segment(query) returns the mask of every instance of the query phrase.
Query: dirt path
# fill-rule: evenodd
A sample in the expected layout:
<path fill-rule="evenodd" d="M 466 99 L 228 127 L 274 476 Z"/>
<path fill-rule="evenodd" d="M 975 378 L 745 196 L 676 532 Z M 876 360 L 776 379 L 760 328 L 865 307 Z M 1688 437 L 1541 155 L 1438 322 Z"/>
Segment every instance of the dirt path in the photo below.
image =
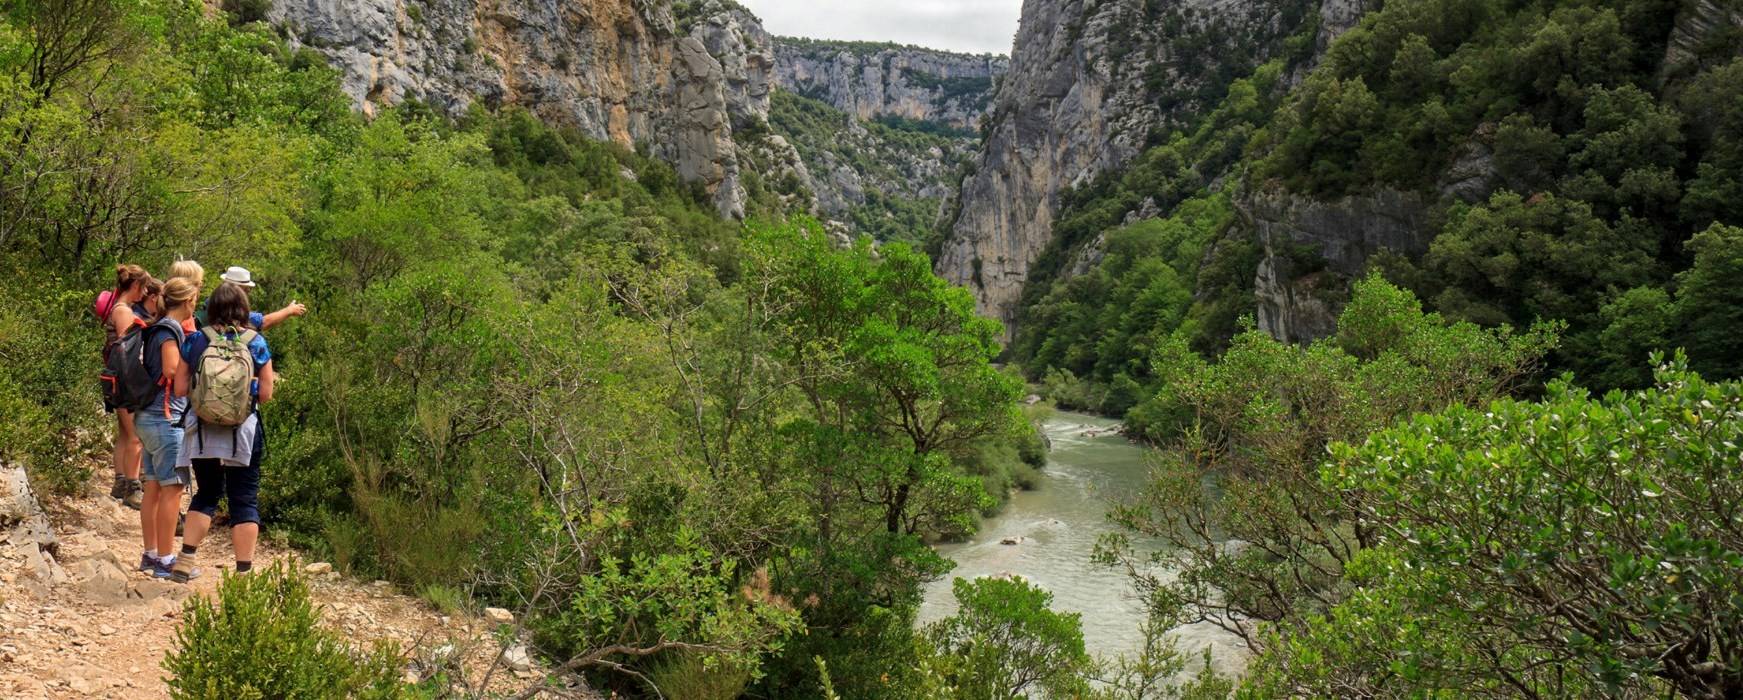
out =
<path fill-rule="evenodd" d="M 98 484 L 95 477 L 86 497 L 62 504 L 46 518 L 53 530 L 53 544 L 23 545 L 15 530 L 9 543 L 0 531 L 0 695 L 19 699 L 85 697 L 102 698 L 167 698 L 160 662 L 172 643 L 184 601 L 191 595 L 213 595 L 223 573 L 234 566 L 228 528 L 216 528 L 199 550 L 203 574 L 186 586 L 152 578 L 135 570 L 141 551 L 138 514 L 107 497 L 107 483 Z M 397 591 L 385 582 L 361 582 L 331 573 L 309 575 L 313 596 L 322 609 L 324 623 L 362 646 L 379 639 L 396 640 L 407 653 L 407 680 L 446 664 L 455 664 L 468 678 L 480 678 L 499 656 L 501 647 L 493 637 L 499 623 L 469 614 L 443 615 L 421 600 Z M 493 694 L 522 689 L 539 677 L 538 667 L 515 672 L 498 664 L 489 687 Z M 293 553 L 264 541 L 256 554 L 256 568 L 287 559 L 303 570 L 310 566 Z M 587 697 L 577 688 L 563 697 Z"/>

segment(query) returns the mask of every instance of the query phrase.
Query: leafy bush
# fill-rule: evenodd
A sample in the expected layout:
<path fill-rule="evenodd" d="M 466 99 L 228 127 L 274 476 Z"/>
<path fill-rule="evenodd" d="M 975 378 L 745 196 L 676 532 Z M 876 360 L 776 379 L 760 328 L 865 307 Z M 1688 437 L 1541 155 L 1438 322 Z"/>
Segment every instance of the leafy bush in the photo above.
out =
<path fill-rule="evenodd" d="M 1135 413 L 1157 422 L 1128 426 L 1167 446 L 1143 492 L 1117 506 L 1111 517 L 1123 528 L 1098 542 L 1097 559 L 1126 569 L 1150 606 L 1150 614 L 1174 624 L 1206 620 L 1246 639 L 1251 648 L 1266 650 L 1269 629 L 1294 629 L 1308 614 L 1322 612 L 1348 590 L 1345 573 L 1355 555 L 1374 544 L 1377 532 L 1354 512 L 1346 492 L 1321 482 L 1317 468 L 1329 443 L 1358 440 L 1414 413 L 1454 405 L 1477 405 L 1525 386 L 1556 339 L 1557 325 L 1545 324 L 1515 335 L 1510 329 L 1489 330 L 1424 312 L 1414 296 L 1373 275 L 1359 283 L 1339 321 L 1338 336 L 1301 347 L 1279 342 L 1258 331 L 1248 331 L 1214 364 L 1192 354 L 1177 341 L 1157 361 L 1163 389 Z M 1141 538 L 1162 538 L 1167 546 L 1151 548 Z M 1247 541 L 1251 546 L 1224 546 L 1227 540 Z"/>
<path fill-rule="evenodd" d="M 1743 480 L 1736 472 L 1743 450 L 1743 383 L 1706 383 L 1679 359 L 1658 369 L 1655 388 L 1595 397 L 1564 380 L 1552 383 L 1542 402 L 1500 401 L 1480 410 L 1459 406 L 1376 434 L 1362 444 L 1337 446 L 1322 472 L 1327 483 L 1356 495 L 1363 517 L 1377 526 L 1377 551 L 1361 565 L 1366 583 L 1358 595 L 1311 622 L 1306 633 L 1260 665 L 1254 686 L 1265 694 L 1426 696 L 1486 687 L 1505 694 L 1636 697 L 1723 697 L 1743 691 L 1743 577 L 1743 542 L 1729 505 L 1743 501 Z"/>
<path fill-rule="evenodd" d="M 944 680 L 953 687 L 949 697 L 971 700 L 1038 696 L 1058 698 L 1082 697 L 1088 692 L 1087 677 L 1095 666 L 1083 643 L 1080 615 L 1073 613 L 1056 613 L 1049 608 L 1052 594 L 1019 578 L 982 578 L 971 581 L 959 578 L 953 582 L 953 593 L 961 608 L 957 614 L 929 626 L 926 633 L 938 654 L 936 662 Z"/>
<path fill-rule="evenodd" d="M 90 471 L 85 455 L 97 449 L 108 433 L 102 419 L 114 420 L 99 411 L 94 382 L 103 335 L 90 309 L 95 293 L 69 289 L 66 282 L 56 278 L 38 279 L 29 284 L 13 273 L 0 274 L 0 295 L 15 301 L 0 308 L 0 416 L 0 460 L 24 465 L 35 488 L 50 496 L 74 495 L 85 484 Z"/>
<path fill-rule="evenodd" d="M 284 562 L 246 574 L 225 574 L 215 599 L 193 595 L 183 607 L 183 620 L 163 663 L 171 696 L 177 700 L 245 698 L 319 699 L 364 698 L 382 699 L 410 697 L 400 683 L 399 654 L 391 645 L 379 645 L 368 655 L 355 650 L 336 634 L 321 627 L 305 581 Z"/>

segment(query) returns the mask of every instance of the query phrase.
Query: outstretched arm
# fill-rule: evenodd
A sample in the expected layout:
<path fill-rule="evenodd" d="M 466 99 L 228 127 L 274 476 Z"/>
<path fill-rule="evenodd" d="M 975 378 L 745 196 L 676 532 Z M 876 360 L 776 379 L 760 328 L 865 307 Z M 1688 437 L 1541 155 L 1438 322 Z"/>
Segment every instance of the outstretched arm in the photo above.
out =
<path fill-rule="evenodd" d="M 293 300 L 289 305 L 277 311 L 264 315 L 260 330 L 265 331 L 291 317 L 296 316 L 300 317 L 306 313 L 306 306 Z"/>

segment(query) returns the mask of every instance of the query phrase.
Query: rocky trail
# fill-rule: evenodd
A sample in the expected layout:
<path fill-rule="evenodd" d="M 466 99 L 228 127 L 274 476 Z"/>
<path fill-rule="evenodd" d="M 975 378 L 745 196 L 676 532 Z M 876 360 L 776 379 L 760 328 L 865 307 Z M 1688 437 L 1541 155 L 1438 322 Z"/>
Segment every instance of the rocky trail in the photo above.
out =
<path fill-rule="evenodd" d="M 107 470 L 98 470 L 84 497 L 53 504 L 46 512 L 31 495 L 22 469 L 0 464 L 0 697 L 27 700 L 37 698 L 168 698 L 161 661 L 171 646 L 188 597 L 214 595 L 224 572 L 234 568 L 228 528 L 217 527 L 200 548 L 202 575 L 185 585 L 154 579 L 134 569 L 140 555 L 138 513 L 107 497 Z M 271 540 L 269 532 L 256 553 L 256 569 L 287 560 L 306 574 L 324 623 L 362 648 L 378 640 L 396 641 L 406 656 L 406 679 L 411 682 L 442 668 L 458 679 L 449 690 L 459 697 L 509 695 L 537 683 L 543 674 L 519 643 L 502 644 L 496 634 L 514 620 L 507 611 L 489 609 L 488 615 L 446 614 L 382 581 L 362 582 L 334 573 L 330 564 L 304 562 L 293 552 Z M 547 691 L 540 697 L 596 697 L 583 688 Z"/>

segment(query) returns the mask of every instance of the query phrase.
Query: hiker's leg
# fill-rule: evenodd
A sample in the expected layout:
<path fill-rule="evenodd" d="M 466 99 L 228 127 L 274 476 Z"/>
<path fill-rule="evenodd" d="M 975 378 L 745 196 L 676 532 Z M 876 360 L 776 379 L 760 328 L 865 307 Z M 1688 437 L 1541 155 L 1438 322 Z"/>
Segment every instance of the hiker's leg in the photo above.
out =
<path fill-rule="evenodd" d="M 258 492 L 260 476 L 258 460 L 252 460 L 249 467 L 227 468 L 225 473 L 228 507 L 231 519 L 231 538 L 238 563 L 253 561 L 259 530 Z"/>
<path fill-rule="evenodd" d="M 164 555 L 176 553 L 175 540 L 175 526 L 179 510 L 181 493 L 185 487 L 180 484 L 167 485 L 160 483 L 158 487 L 159 495 L 155 510 L 155 534 L 157 541 L 157 550 Z"/>
<path fill-rule="evenodd" d="M 147 551 L 162 555 L 167 553 L 157 550 L 156 526 L 156 505 L 159 498 L 159 484 L 154 480 L 143 481 L 143 498 L 140 513 L 143 547 Z"/>
<path fill-rule="evenodd" d="M 191 460 L 195 487 L 190 503 L 184 530 L 183 545 L 198 547 L 208 532 L 220 498 L 225 492 L 225 468 L 217 458 L 199 458 Z"/>
<path fill-rule="evenodd" d="M 116 412 L 118 427 L 118 431 L 112 458 L 115 471 L 125 477 L 137 480 L 140 475 L 141 446 L 138 436 L 133 412 L 119 408 Z"/>

